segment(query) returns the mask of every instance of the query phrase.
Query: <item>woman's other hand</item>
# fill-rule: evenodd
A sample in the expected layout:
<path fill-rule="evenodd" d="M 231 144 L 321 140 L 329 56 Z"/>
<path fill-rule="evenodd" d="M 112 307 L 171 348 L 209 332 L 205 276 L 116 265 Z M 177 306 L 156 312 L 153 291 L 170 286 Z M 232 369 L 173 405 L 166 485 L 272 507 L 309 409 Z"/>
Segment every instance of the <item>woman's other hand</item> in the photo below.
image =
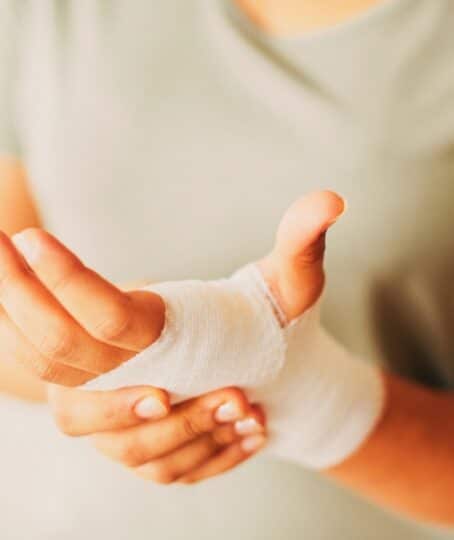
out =
<path fill-rule="evenodd" d="M 143 479 L 165 484 L 174 482 L 195 483 L 230 470 L 251 457 L 265 445 L 266 439 L 264 414 L 258 405 L 249 405 L 246 396 L 237 388 L 228 388 L 215 391 L 179 404 L 170 409 L 168 396 L 163 390 L 146 387 L 126 388 L 108 392 L 88 392 L 49 384 L 49 403 L 60 430 L 71 436 L 92 435 L 93 442 L 101 453 L 125 466 Z"/>
<path fill-rule="evenodd" d="M 6 234 L 0 233 L 0 355 L 16 360 L 29 368 L 42 380 L 67 386 L 78 386 L 116 367 L 148 346 L 158 338 L 164 325 L 165 311 L 163 301 L 158 295 L 145 291 L 122 291 L 87 267 L 70 251 L 50 234 L 40 229 L 28 229 L 10 239 Z"/>

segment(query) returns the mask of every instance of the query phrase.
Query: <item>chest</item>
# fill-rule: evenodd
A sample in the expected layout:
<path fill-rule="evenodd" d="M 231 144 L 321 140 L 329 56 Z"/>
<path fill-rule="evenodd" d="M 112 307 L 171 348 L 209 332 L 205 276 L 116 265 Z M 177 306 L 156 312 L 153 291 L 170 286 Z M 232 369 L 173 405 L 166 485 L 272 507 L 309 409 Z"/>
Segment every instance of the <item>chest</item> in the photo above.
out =
<path fill-rule="evenodd" d="M 378 31 L 362 38 L 364 43 L 347 40 L 308 46 L 301 60 L 289 66 L 271 54 L 258 50 L 238 32 L 242 52 L 255 50 L 245 62 L 232 63 L 231 54 L 239 54 L 228 44 L 223 50 L 202 14 L 202 2 L 179 4 L 175 2 L 139 3 L 133 13 L 124 2 L 116 4 L 116 11 L 103 12 L 96 3 L 73 3 L 71 11 L 40 19 L 38 12 L 29 14 L 21 94 L 22 126 L 33 187 L 48 225 L 100 269 L 119 276 L 130 274 L 131 263 L 169 277 L 218 275 L 266 252 L 283 209 L 303 192 L 325 186 L 339 191 L 349 200 L 351 217 L 341 230 L 331 257 L 340 263 L 352 252 L 362 267 L 381 265 L 434 248 L 433 237 L 446 239 L 451 223 L 450 203 L 454 163 L 454 73 L 448 68 L 449 44 L 442 20 L 432 14 L 431 26 L 417 26 L 425 39 L 425 46 L 407 33 L 397 33 L 386 49 Z M 266 72 L 255 69 L 258 53 L 267 66 Z M 113 248 L 128 245 L 127 261 Z M 160 262 L 151 268 L 149 253 L 155 253 Z M 400 46 L 395 58 L 390 58 L 390 46 Z"/>

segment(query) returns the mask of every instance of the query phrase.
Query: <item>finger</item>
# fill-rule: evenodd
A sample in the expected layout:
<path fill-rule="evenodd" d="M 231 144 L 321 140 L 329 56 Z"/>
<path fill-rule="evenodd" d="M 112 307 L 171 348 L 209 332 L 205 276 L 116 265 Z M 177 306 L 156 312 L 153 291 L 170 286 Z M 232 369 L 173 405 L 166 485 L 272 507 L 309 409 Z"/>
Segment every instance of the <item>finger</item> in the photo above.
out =
<path fill-rule="evenodd" d="M 144 419 L 151 420 L 157 420 L 166 416 L 170 410 L 169 395 L 163 390 L 151 387 L 134 387 L 105 392 L 94 391 L 90 392 L 74 389 L 69 389 L 54 385 L 48 385 L 48 401 L 55 420 L 61 432 L 71 436 L 80 436 L 107 431 L 127 428 L 142 423 Z"/>
<path fill-rule="evenodd" d="M 261 406 L 257 404 L 253 404 L 248 412 L 247 416 L 239 420 L 234 423 L 234 428 L 237 435 L 244 437 L 251 435 L 261 434 L 265 433 L 266 417 L 264 411 Z"/>
<path fill-rule="evenodd" d="M 123 292 L 115 286 L 84 265 L 73 253 L 54 237 L 43 230 L 34 228 L 26 230 L 14 236 L 13 241 L 41 281 L 85 330 L 98 340 L 132 351 L 139 352 L 155 341 L 163 329 L 165 306 L 159 295 L 144 291 Z"/>
<path fill-rule="evenodd" d="M 144 479 L 166 484 L 170 483 L 198 469 L 212 458 L 223 448 L 231 444 L 243 436 L 250 436 L 265 433 L 264 423 L 265 419 L 263 412 L 259 406 L 253 406 L 246 417 L 232 424 L 221 425 L 210 432 L 166 455 L 134 469 L 137 474 Z"/>
<path fill-rule="evenodd" d="M 263 433 L 249 436 L 240 441 L 235 442 L 214 456 L 205 463 L 191 472 L 179 478 L 180 483 L 190 484 L 198 482 L 224 473 L 234 468 L 251 457 L 264 447 L 266 443 L 266 437 Z"/>
<path fill-rule="evenodd" d="M 95 376 L 91 373 L 57 363 L 51 363 L 38 352 L 22 335 L 9 318 L 4 311 L 0 308 L 0 352 L 2 360 L 6 360 L 10 359 L 28 368 L 32 367 L 33 371 L 41 380 L 50 381 L 57 379 L 63 384 L 69 386 L 81 385 Z"/>
<path fill-rule="evenodd" d="M 131 357 L 133 353 L 112 347 L 97 341 L 85 332 L 37 278 L 27 265 L 6 234 L 0 233 L 0 301 L 5 311 L 20 331 L 52 366 L 59 363 L 97 374 L 109 371 Z"/>
<path fill-rule="evenodd" d="M 289 321 L 300 315 L 316 301 L 322 292 L 324 281 L 323 262 L 325 247 L 325 234 L 329 227 L 339 219 L 345 209 L 345 202 L 341 197 L 330 191 L 322 191 L 313 193 L 296 201 L 287 211 L 279 226 L 275 246 L 271 254 L 260 263 L 260 268 L 266 280 Z"/>
<path fill-rule="evenodd" d="M 249 405 L 244 395 L 240 390 L 233 388 L 228 388 L 211 393 L 177 405 L 169 416 L 156 422 L 143 424 L 126 430 L 97 435 L 94 442 L 97 448 L 107 456 L 130 467 L 136 467 L 167 454 L 196 439 L 202 435 L 212 431 L 221 423 L 230 423 L 245 416 L 249 410 Z"/>
<path fill-rule="evenodd" d="M 218 428 L 211 433 L 203 435 L 197 439 L 183 446 L 171 453 L 167 455 L 133 469 L 136 474 L 141 478 L 163 484 L 168 484 L 173 482 L 182 476 L 199 467 L 218 452 L 222 447 L 232 442 L 238 437 L 235 432 L 233 425 L 226 425 Z"/>

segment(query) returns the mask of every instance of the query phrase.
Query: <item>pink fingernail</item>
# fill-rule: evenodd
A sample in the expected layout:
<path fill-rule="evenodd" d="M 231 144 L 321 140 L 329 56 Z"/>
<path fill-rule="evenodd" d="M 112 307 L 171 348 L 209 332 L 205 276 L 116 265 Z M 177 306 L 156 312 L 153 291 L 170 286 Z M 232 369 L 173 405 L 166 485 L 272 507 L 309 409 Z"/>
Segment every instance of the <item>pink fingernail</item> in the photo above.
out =
<path fill-rule="evenodd" d="M 336 223 L 348 210 L 348 203 L 346 199 L 342 197 L 343 206 L 342 210 L 335 219 L 331 220 L 328 224 L 328 226 L 330 226 Z"/>
<path fill-rule="evenodd" d="M 253 435 L 243 439 L 241 442 L 241 446 L 244 451 L 248 453 L 252 453 L 257 451 L 265 445 L 266 439 L 264 435 Z"/>
<path fill-rule="evenodd" d="M 33 242 L 28 238 L 26 233 L 18 233 L 11 238 L 14 244 L 28 262 L 31 263 L 35 262 L 38 258 L 39 254 L 39 248 L 37 242 Z"/>
<path fill-rule="evenodd" d="M 237 406 L 235 402 L 227 402 L 220 406 L 217 410 L 215 414 L 215 419 L 219 422 L 230 422 L 236 420 L 241 416 L 241 412 Z"/>
<path fill-rule="evenodd" d="M 235 430 L 237 434 L 242 435 L 251 435 L 260 433 L 264 430 L 263 426 L 259 424 L 255 418 L 250 417 L 242 420 L 238 420 L 235 424 Z"/>
<path fill-rule="evenodd" d="M 157 419 L 165 417 L 168 413 L 167 409 L 162 402 L 155 398 L 150 396 L 143 399 L 136 404 L 134 408 L 136 415 L 141 418 L 146 419 Z"/>

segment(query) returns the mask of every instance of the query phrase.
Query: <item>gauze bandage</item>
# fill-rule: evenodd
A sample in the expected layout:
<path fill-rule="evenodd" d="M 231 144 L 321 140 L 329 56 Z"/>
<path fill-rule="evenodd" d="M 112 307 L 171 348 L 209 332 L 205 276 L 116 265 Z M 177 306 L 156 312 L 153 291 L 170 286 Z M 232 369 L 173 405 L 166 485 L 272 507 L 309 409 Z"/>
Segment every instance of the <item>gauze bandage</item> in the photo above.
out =
<path fill-rule="evenodd" d="M 173 394 L 174 402 L 233 384 L 246 390 L 250 398 L 258 401 L 266 407 L 270 436 L 269 450 L 276 455 L 316 468 L 324 468 L 341 462 L 361 444 L 373 428 L 380 415 L 384 400 L 381 376 L 375 368 L 354 358 L 335 342 L 319 325 L 318 305 L 288 325 L 284 325 L 285 319 L 257 268 L 250 264 L 228 279 L 208 282 L 192 281 L 162 283 L 147 288 L 163 296 L 166 306 L 166 322 L 162 335 L 154 344 L 121 366 L 91 381 L 83 388 L 97 390 L 109 390 L 127 386 L 150 385 L 164 388 Z"/>

